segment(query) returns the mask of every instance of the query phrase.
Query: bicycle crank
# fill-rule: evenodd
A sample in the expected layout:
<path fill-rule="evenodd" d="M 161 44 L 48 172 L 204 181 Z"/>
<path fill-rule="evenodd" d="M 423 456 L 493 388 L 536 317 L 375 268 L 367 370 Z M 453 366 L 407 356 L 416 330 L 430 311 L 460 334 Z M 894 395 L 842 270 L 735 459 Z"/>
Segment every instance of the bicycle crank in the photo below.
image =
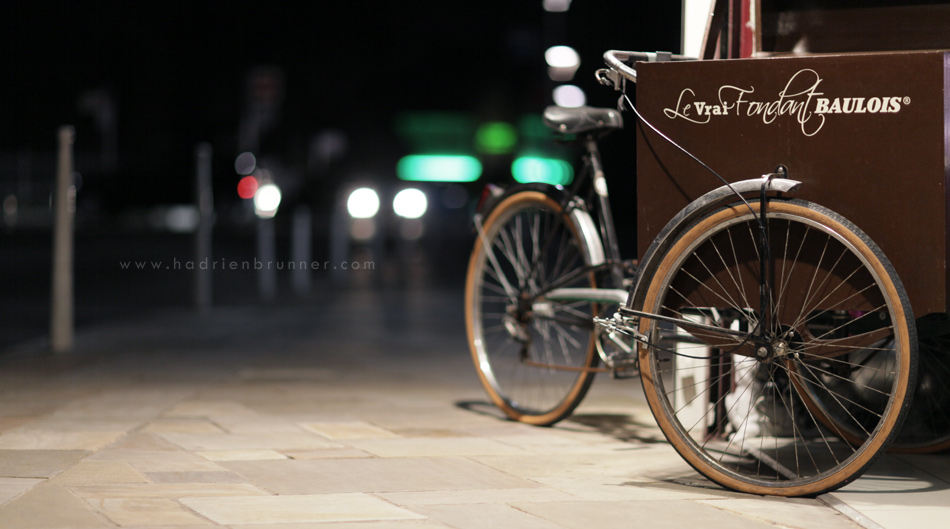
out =
<path fill-rule="evenodd" d="M 637 319 L 624 316 L 618 312 L 611 318 L 594 318 L 594 323 L 602 328 L 602 337 L 606 338 L 615 349 L 607 352 L 605 342 L 599 342 L 598 350 L 604 363 L 608 366 L 613 377 L 617 379 L 631 378 L 639 376 L 639 358 L 636 350 L 631 344 L 638 342 L 646 343 L 646 336 L 636 330 Z"/>

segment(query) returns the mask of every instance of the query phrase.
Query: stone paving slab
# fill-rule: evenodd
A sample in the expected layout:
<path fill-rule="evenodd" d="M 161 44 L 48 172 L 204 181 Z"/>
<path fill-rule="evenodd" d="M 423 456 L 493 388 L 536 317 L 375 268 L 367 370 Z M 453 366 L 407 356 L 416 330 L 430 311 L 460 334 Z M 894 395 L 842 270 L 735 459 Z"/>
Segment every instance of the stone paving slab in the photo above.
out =
<path fill-rule="evenodd" d="M 592 527 L 613 527 L 648 526 L 654 529 L 682 529 L 685 520 L 690 520 L 704 527 L 716 527 L 736 529 L 759 529 L 774 528 L 774 524 L 764 520 L 734 514 L 699 502 L 679 500 L 667 500 L 662 502 L 650 501 L 598 501 L 543 503 L 518 503 L 513 506 L 520 510 L 546 520 L 556 520 L 558 526 L 573 529 L 586 529 Z M 676 517 L 671 517 L 669 513 L 676 513 Z"/>
<path fill-rule="evenodd" d="M 89 456 L 89 460 L 102 461 L 123 461 L 128 463 L 131 467 L 140 472 L 165 472 L 188 471 L 216 471 L 225 470 L 219 465 L 202 456 L 184 451 L 153 450 L 117 449 L 110 449 Z"/>
<path fill-rule="evenodd" d="M 75 495 L 66 487 L 50 483 L 42 483 L 22 495 L 0 506 L 0 527 L 22 529 L 97 529 L 116 526 L 107 522 L 97 513 L 95 508 Z"/>
<path fill-rule="evenodd" d="M 183 504 L 220 525 L 237 525 L 267 523 L 308 523 L 367 521 L 378 520 L 382 521 L 416 519 L 425 519 L 424 515 L 410 511 L 366 494 L 354 493 L 347 494 L 332 493 L 315 495 L 291 495 L 238 497 L 226 499 L 196 498 L 187 498 L 182 500 Z"/>
<path fill-rule="evenodd" d="M 319 422 L 299 423 L 300 427 L 329 439 L 381 439 L 399 437 L 396 433 L 369 423 L 360 421 L 348 421 L 344 422 Z"/>
<path fill-rule="evenodd" d="M 54 477 L 58 484 L 67 486 L 88 485 L 96 485 L 106 483 L 114 484 L 123 483 L 147 483 L 154 480 L 148 478 L 146 474 L 138 471 L 128 462 L 116 460 L 96 460 L 87 458 Z"/>
<path fill-rule="evenodd" d="M 449 526 L 430 518 L 415 518 L 411 519 L 396 519 L 378 520 L 333 522 L 329 521 L 319 522 L 291 523 L 272 523 L 232 524 L 226 527 L 230 529 L 447 529 Z"/>
<path fill-rule="evenodd" d="M 552 488 L 538 487 L 529 489 L 450 490 L 426 491 L 421 492 L 413 491 L 407 492 L 375 493 L 374 495 L 398 505 L 412 506 L 437 505 L 482 504 L 522 502 L 565 501 L 576 500 L 576 496 Z"/>
<path fill-rule="evenodd" d="M 127 527 L 147 525 L 164 526 L 181 526 L 185 525 L 198 526 L 212 526 L 216 524 L 190 511 L 180 503 L 172 499 L 147 497 L 143 498 L 113 498 L 95 498 L 87 500 L 92 507 L 120 527 Z"/>
<path fill-rule="evenodd" d="M 854 522 L 843 515 L 829 518 L 827 510 L 825 506 L 808 499 L 792 498 L 751 497 L 744 495 L 740 497 L 700 500 L 700 503 L 725 511 L 732 512 L 780 526 L 798 529 L 808 529 L 819 526 L 831 529 L 854 529 Z"/>
<path fill-rule="evenodd" d="M 234 462 L 221 463 L 226 467 L 268 490 L 281 494 L 313 494 L 343 492 L 378 492 L 444 490 L 520 489 L 537 487 L 535 483 L 496 470 L 463 458 L 420 458 L 379 458 Z"/>
<path fill-rule="evenodd" d="M 641 478 L 614 477 L 597 475 L 589 476 L 578 476 L 535 478 L 532 480 L 554 489 L 569 494 L 576 500 L 601 501 L 635 501 L 698 500 L 711 500 L 742 496 L 740 494 L 715 488 L 698 487 Z"/>
<path fill-rule="evenodd" d="M 33 487 L 45 481 L 46 480 L 35 478 L 0 478 L 0 505 L 27 491 Z"/>
<path fill-rule="evenodd" d="M 236 449 L 232 450 L 221 450 L 199 451 L 195 453 L 211 461 L 252 461 L 275 460 L 281 460 L 288 459 L 289 457 L 275 450 L 269 449 Z"/>
<path fill-rule="evenodd" d="M 339 443 L 331 442 L 324 438 L 304 432 L 270 432 L 268 433 L 242 434 L 218 433 L 167 433 L 159 434 L 162 438 L 189 451 L 244 450 L 252 449 L 291 450 L 308 450 L 334 448 L 343 447 Z"/>
<path fill-rule="evenodd" d="M 240 483 L 244 481 L 240 476 L 232 472 L 226 471 L 201 471 L 197 472 L 150 472 L 145 475 L 151 483 Z"/>
<path fill-rule="evenodd" d="M 445 437 L 417 437 L 409 438 L 374 440 L 358 440 L 350 442 L 354 447 L 377 456 L 386 458 L 395 457 L 453 457 L 495 455 L 522 455 L 526 453 L 524 449 L 491 439 L 464 437 L 449 438 Z"/>
<path fill-rule="evenodd" d="M 343 459 L 364 458 L 375 457 L 371 454 L 354 448 L 332 448 L 334 449 L 312 450 L 285 450 L 280 453 L 291 459 L 299 460 L 316 459 Z"/>
<path fill-rule="evenodd" d="M 928 508 L 916 508 L 909 514 L 908 509 L 898 504 L 891 504 L 890 508 L 878 507 L 874 509 L 861 508 L 860 512 L 869 523 L 867 527 L 881 528 L 946 529 L 948 522 L 947 508 L 943 506 L 935 506 Z M 911 519 L 913 525 L 907 525 Z"/>
<path fill-rule="evenodd" d="M 526 529 L 562 529 L 567 526 L 525 511 L 521 508 L 502 503 L 476 505 L 438 505 L 426 506 L 415 508 L 421 513 L 448 526 L 459 529 L 493 529 L 503 527 Z M 586 528 L 599 526 L 590 524 Z"/>
<path fill-rule="evenodd" d="M 216 497 L 262 495 L 267 495 L 268 492 L 248 483 L 235 483 L 229 480 L 225 482 L 196 482 L 184 483 L 180 482 L 172 483 L 163 482 L 159 483 L 139 483 L 73 486 L 69 487 L 77 496 L 87 499 L 122 498 L 171 498 L 194 497 Z"/>
<path fill-rule="evenodd" d="M 15 449 L 13 450 L 0 450 L 0 477 L 43 478 L 48 478 L 79 462 L 91 452 L 80 450 L 47 450 Z"/>
<path fill-rule="evenodd" d="M 215 423 L 202 419 L 162 419 L 152 422 L 139 430 L 140 432 L 149 433 L 189 433 L 193 434 L 226 433 L 227 430 Z"/>
<path fill-rule="evenodd" d="M 866 472 L 862 478 L 830 495 L 837 501 L 841 502 L 868 522 L 864 525 L 890 528 L 912 527 L 916 529 L 934 529 L 947 527 L 947 521 L 950 513 L 950 466 L 947 455 L 888 455 Z"/>
<path fill-rule="evenodd" d="M 111 443 L 124 435 L 124 431 L 103 432 L 99 431 L 66 431 L 29 428 L 23 427 L 15 430 L 0 434 L 0 450 L 55 450 L 94 451 Z"/>

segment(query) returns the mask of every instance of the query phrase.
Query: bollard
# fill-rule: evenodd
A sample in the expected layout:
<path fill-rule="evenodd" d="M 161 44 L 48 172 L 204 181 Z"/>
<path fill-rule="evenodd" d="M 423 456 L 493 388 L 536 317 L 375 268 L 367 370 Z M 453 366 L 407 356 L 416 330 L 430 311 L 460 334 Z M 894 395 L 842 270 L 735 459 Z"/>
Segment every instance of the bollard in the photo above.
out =
<path fill-rule="evenodd" d="M 259 262 L 255 263 L 257 269 L 259 295 L 261 300 L 265 302 L 273 302 L 277 296 L 277 278 L 275 266 L 276 247 L 274 218 L 259 218 L 257 220 L 257 249 Z"/>
<path fill-rule="evenodd" d="M 334 282 L 342 281 L 345 271 L 338 267 L 338 263 L 350 260 L 350 244 L 349 225 L 351 220 L 346 210 L 346 198 L 341 196 L 335 202 L 332 213 L 330 231 L 330 261 L 335 264 L 333 267 L 331 276 Z"/>
<path fill-rule="evenodd" d="M 58 132 L 58 155 L 57 170 L 54 193 L 53 260 L 52 266 L 51 311 L 50 338 L 51 348 L 54 353 L 64 353 L 72 350 L 74 337 L 73 246 L 74 240 L 73 223 L 75 211 L 75 194 L 73 160 L 73 145 L 76 133 L 72 126 L 61 126 Z"/>
<path fill-rule="evenodd" d="M 212 154 L 212 146 L 204 141 L 196 147 L 195 192 L 194 202 L 198 212 L 198 223 L 194 236 L 194 263 L 210 263 L 212 259 L 213 199 L 212 172 L 211 168 Z M 208 311 L 212 307 L 213 285 L 212 267 L 195 266 L 194 285 L 194 305 L 202 312 Z"/>
<path fill-rule="evenodd" d="M 295 294 L 299 296 L 305 296 L 311 290 L 311 273 L 310 264 L 312 260 L 312 226 L 311 213 L 309 207 L 300 204 L 294 211 L 292 230 L 291 250 L 292 260 L 290 267 L 292 271 L 292 283 Z"/>

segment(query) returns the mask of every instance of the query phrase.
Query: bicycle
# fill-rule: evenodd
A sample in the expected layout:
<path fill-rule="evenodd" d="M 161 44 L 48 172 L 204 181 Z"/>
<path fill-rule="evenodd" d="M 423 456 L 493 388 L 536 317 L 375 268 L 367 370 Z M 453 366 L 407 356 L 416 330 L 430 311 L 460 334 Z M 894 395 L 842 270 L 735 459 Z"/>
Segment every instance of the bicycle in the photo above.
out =
<path fill-rule="evenodd" d="M 466 329 L 478 376 L 493 403 L 513 420 L 548 426 L 568 416 L 583 399 L 597 373 L 639 377 L 656 422 L 676 451 L 697 471 L 724 487 L 749 493 L 788 496 L 810 496 L 833 490 L 853 481 L 893 442 L 907 413 L 917 376 L 917 339 L 912 310 L 899 278 L 881 250 L 856 225 L 825 207 L 788 196 L 803 186 L 780 167 L 762 177 L 725 184 L 698 198 L 670 220 L 638 261 L 624 261 L 619 252 L 598 139 L 623 127 L 622 110 L 637 112 L 626 91 L 636 83 L 636 60 L 657 60 L 657 55 L 608 50 L 598 81 L 622 93 L 618 109 L 549 107 L 543 115 L 547 126 L 583 145 L 584 167 L 570 190 L 540 183 L 486 188 L 475 215 L 476 240 L 470 257 L 465 288 Z M 687 60 L 666 54 L 659 59 Z"/>

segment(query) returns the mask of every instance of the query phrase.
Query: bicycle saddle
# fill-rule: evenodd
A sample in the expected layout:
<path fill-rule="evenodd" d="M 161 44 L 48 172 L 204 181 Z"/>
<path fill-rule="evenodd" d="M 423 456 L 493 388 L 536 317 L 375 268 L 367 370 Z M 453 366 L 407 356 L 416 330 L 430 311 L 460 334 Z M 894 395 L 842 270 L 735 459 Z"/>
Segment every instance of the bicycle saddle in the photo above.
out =
<path fill-rule="evenodd" d="M 620 112 L 615 109 L 587 107 L 570 108 L 555 106 L 548 106 L 543 113 L 543 120 L 546 126 L 560 133 L 567 134 L 580 134 L 597 131 L 605 131 L 623 128 L 623 120 Z"/>

